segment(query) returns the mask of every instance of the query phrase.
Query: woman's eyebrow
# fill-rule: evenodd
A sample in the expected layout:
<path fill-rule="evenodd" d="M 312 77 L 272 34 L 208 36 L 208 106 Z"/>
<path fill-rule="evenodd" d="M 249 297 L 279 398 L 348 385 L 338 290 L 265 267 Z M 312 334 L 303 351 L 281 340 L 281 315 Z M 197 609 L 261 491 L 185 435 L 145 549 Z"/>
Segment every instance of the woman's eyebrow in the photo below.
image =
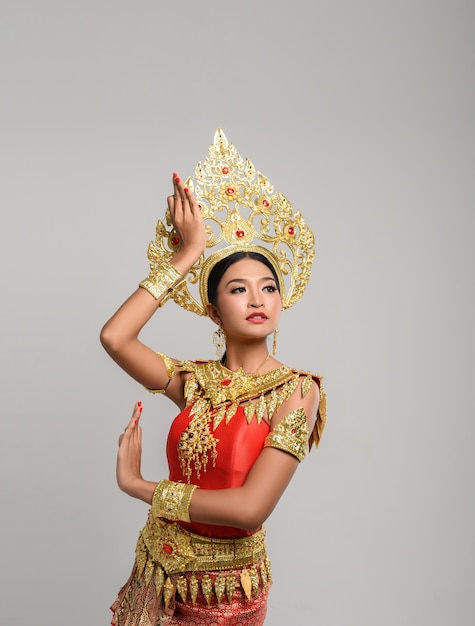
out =
<path fill-rule="evenodd" d="M 234 278 L 229 280 L 226 284 L 226 286 L 230 285 L 231 283 L 236 282 L 246 283 L 250 282 L 249 279 L 243 278 Z M 259 282 L 270 280 L 271 280 L 275 283 L 276 283 L 275 278 L 272 276 L 265 276 L 260 278 L 259 277 Z"/>

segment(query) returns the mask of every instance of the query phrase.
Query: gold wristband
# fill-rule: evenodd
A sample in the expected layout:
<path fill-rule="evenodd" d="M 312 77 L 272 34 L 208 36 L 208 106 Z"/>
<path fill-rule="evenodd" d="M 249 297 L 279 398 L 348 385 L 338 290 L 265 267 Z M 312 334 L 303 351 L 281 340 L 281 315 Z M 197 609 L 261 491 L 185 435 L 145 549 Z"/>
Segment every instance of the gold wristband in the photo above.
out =
<path fill-rule="evenodd" d="M 161 480 L 156 486 L 152 500 L 151 510 L 153 516 L 173 521 L 180 521 L 191 522 L 189 513 L 191 498 L 197 486 L 166 480 Z"/>
<path fill-rule="evenodd" d="M 175 286 L 183 279 L 183 275 L 170 263 L 167 261 L 161 260 L 159 264 L 151 264 L 151 270 L 149 276 L 138 284 L 139 286 L 147 290 L 156 300 L 166 294 L 170 294 Z"/>

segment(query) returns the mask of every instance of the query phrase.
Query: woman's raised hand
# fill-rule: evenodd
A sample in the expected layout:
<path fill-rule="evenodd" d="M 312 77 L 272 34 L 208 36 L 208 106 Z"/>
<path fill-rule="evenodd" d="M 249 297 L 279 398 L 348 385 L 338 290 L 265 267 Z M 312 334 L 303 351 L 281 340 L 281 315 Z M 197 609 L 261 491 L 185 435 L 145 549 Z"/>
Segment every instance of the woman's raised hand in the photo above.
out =
<path fill-rule="evenodd" d="M 186 258 L 190 267 L 194 264 L 204 251 L 206 243 L 206 236 L 204 223 L 199 205 L 191 190 L 186 187 L 178 175 L 174 172 L 173 179 L 174 194 L 167 198 L 168 206 L 172 222 L 179 237 L 181 242 L 181 246 L 179 251 L 174 257 L 174 265 L 177 258 L 181 257 Z"/>
<path fill-rule="evenodd" d="M 142 444 L 142 429 L 138 424 L 142 411 L 141 401 L 135 404 L 132 416 L 123 433 L 119 438 L 119 449 L 117 457 L 116 475 L 118 484 L 121 490 L 131 495 L 135 495 L 133 491 L 134 483 L 142 481 L 141 468 Z"/>
<path fill-rule="evenodd" d="M 141 473 L 142 441 L 142 430 L 139 425 L 139 421 L 142 413 L 142 402 L 137 402 L 134 406 L 132 416 L 124 432 L 119 438 L 119 447 L 116 470 L 117 480 L 120 489 L 129 495 L 145 502 L 151 504 L 155 488 L 158 483 L 144 480 Z"/>

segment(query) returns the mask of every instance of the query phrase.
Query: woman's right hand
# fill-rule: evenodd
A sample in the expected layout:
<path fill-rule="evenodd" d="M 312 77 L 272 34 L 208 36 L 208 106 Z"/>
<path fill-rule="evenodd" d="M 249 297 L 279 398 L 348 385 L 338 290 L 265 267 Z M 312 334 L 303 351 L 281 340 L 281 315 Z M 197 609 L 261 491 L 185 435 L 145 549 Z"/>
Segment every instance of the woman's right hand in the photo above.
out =
<path fill-rule="evenodd" d="M 173 177 L 174 194 L 167 198 L 168 207 L 173 225 L 181 242 L 181 246 L 178 252 L 173 257 L 173 264 L 180 269 L 182 264 L 189 265 L 188 269 L 197 261 L 205 249 L 206 243 L 206 235 L 204 223 L 200 207 L 191 190 L 186 187 L 178 175 L 174 172 Z"/>

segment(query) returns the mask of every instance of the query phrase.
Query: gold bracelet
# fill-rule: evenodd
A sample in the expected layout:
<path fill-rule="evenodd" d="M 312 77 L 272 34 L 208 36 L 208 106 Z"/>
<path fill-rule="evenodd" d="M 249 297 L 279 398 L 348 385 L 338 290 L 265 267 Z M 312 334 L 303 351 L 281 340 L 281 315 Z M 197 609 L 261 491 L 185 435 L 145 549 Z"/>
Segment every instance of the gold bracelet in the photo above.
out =
<path fill-rule="evenodd" d="M 138 284 L 139 286 L 145 289 L 157 300 L 162 296 L 166 294 L 170 294 L 175 286 L 183 279 L 183 276 L 170 262 L 162 260 L 158 264 L 151 263 L 150 268 L 151 268 L 149 276 Z"/>
<path fill-rule="evenodd" d="M 156 486 L 152 500 L 151 510 L 153 516 L 173 521 L 180 521 L 191 522 L 189 513 L 191 498 L 197 486 L 166 480 L 161 480 Z"/>

